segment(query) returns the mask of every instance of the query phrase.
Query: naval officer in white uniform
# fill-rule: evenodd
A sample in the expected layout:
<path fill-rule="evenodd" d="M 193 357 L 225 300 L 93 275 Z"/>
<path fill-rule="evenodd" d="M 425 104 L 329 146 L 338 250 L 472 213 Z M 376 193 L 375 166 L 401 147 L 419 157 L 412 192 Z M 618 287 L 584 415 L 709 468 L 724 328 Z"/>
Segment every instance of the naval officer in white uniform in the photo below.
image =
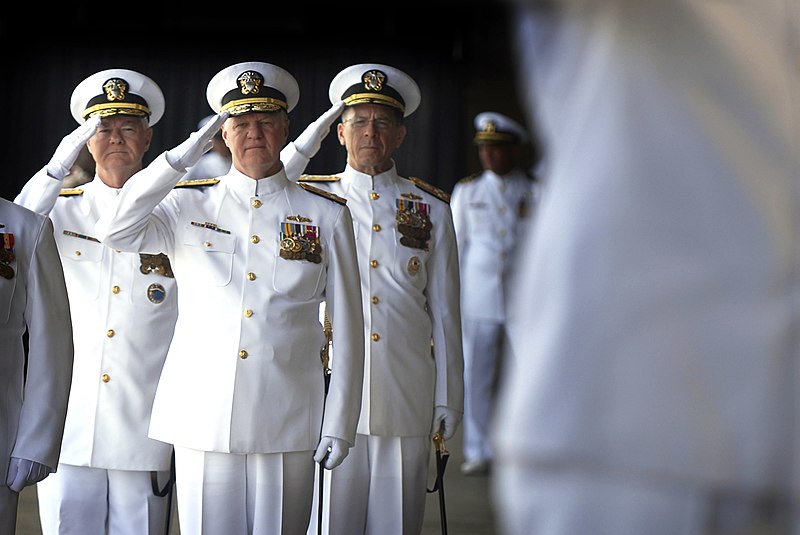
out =
<path fill-rule="evenodd" d="M 331 470 L 343 461 L 355 440 L 364 362 L 363 358 L 361 297 L 351 216 L 344 200 L 319 190 L 310 191 L 287 179 L 279 155 L 288 138 L 289 113 L 298 101 L 298 85 L 290 73 L 270 63 L 244 62 L 223 69 L 208 83 L 207 98 L 217 117 L 183 143 L 156 159 L 146 171 L 126 183 L 110 216 L 97 224 L 97 231 L 107 245 L 124 250 L 162 250 L 168 253 L 180 288 L 178 321 L 155 398 L 149 436 L 175 445 L 180 529 L 186 535 L 229 533 L 305 533 L 311 513 L 315 459 Z M 230 172 L 204 188 L 174 188 L 185 168 L 195 162 L 219 125 L 234 160 Z M 325 338 L 318 317 L 319 305 L 325 299 L 332 324 L 336 363 L 326 403 L 320 353 Z"/>
<path fill-rule="evenodd" d="M 368 534 L 381 535 L 418 534 L 422 528 L 426 495 L 426 479 L 433 433 L 440 432 L 449 440 L 459 424 L 463 409 L 463 369 L 459 304 L 459 273 L 455 235 L 447 194 L 420 179 L 401 177 L 391 157 L 407 135 L 403 119 L 417 110 L 421 97 L 417 83 L 402 70 L 383 64 L 357 64 L 343 70 L 330 82 L 330 102 L 346 104 L 337 131 L 339 142 L 347 149 L 347 165 L 340 175 L 302 178 L 347 199 L 354 220 L 365 322 L 361 336 L 366 349 L 365 381 L 355 448 L 340 468 L 331 474 L 323 523 L 330 534 L 345 535 Z M 334 351 L 333 376 L 338 373 Z"/>
<path fill-rule="evenodd" d="M 43 214 L 51 215 L 69 293 L 74 333 L 75 356 L 72 386 L 58 472 L 38 486 L 40 518 L 44 535 L 102 533 L 131 535 L 162 534 L 167 524 L 169 498 L 158 496 L 169 482 L 172 446 L 146 436 L 155 390 L 173 332 L 176 317 L 177 290 L 169 258 L 155 250 L 151 252 L 121 252 L 102 245 L 93 230 L 97 220 L 110 209 L 123 184 L 140 169 L 156 125 L 164 114 L 164 97 L 158 85 L 148 76 L 126 69 L 108 69 L 89 76 L 74 88 L 70 103 L 72 115 L 80 126 L 61 141 L 50 162 L 29 180 L 15 201 Z M 75 189 L 61 189 L 63 179 L 85 144 L 96 162 L 95 179 Z"/>
<path fill-rule="evenodd" d="M 48 218 L 16 205 L 5 199 L 0 199 L 0 324 L 0 359 L 0 387 L 4 395 L 0 410 L 0 476 L 5 484 L 0 486 L 0 533 L 15 534 L 19 493 L 23 488 L 47 478 L 57 468 L 66 415 L 73 361 L 72 327 L 65 281 L 53 233 L 53 224 Z M 26 354 L 23 339 L 26 329 L 28 333 L 28 349 Z"/>
<path fill-rule="evenodd" d="M 465 460 L 460 469 L 466 475 L 479 475 L 488 473 L 493 456 L 490 431 L 499 373 L 502 363 L 502 352 L 506 321 L 505 309 L 508 292 L 514 289 L 507 288 L 508 276 L 515 261 L 519 242 L 532 218 L 535 200 L 535 182 L 521 167 L 522 149 L 528 138 L 525 128 L 508 116 L 495 112 L 482 112 L 474 118 L 475 133 L 474 138 L 483 171 L 460 180 L 453 188 L 451 206 L 458 245 L 461 280 L 461 304 L 464 362 L 465 404 L 463 427 L 463 451 Z"/>

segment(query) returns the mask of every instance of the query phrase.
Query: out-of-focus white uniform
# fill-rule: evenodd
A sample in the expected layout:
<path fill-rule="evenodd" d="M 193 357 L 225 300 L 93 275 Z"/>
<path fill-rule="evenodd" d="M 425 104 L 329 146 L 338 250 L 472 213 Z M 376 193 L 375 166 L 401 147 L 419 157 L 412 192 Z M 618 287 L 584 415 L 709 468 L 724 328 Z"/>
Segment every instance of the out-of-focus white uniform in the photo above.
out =
<path fill-rule="evenodd" d="M 122 190 L 115 213 L 98 225 L 98 232 L 110 246 L 124 250 L 162 250 L 168 253 L 180 288 L 178 321 L 155 398 L 149 436 L 190 451 L 246 459 L 245 454 L 302 454 L 302 466 L 294 465 L 272 489 L 249 489 L 247 499 L 237 492 L 215 493 L 214 486 L 204 486 L 203 504 L 181 496 L 182 469 L 190 479 L 203 469 L 189 465 L 202 458 L 190 453 L 184 466 L 176 457 L 181 530 L 200 525 L 203 507 L 213 507 L 220 515 L 211 521 L 232 533 L 245 528 L 243 511 L 252 492 L 276 492 L 284 494 L 283 511 L 263 511 L 265 518 L 255 518 L 256 525 L 306 530 L 313 491 L 313 454 L 322 434 L 354 443 L 359 405 L 359 389 L 351 387 L 363 380 L 363 357 L 361 300 L 350 212 L 344 204 L 307 191 L 286 179 L 284 171 L 256 181 L 233 169 L 217 183 L 204 188 L 172 189 L 181 173 L 172 171 L 162 154 L 143 172 L 131 178 Z M 323 419 L 324 388 L 320 352 L 325 340 L 318 320 L 319 304 L 325 299 L 332 324 L 337 370 L 332 377 Z M 319 239 L 318 256 L 284 256 L 281 245 L 287 238 Z"/>
<path fill-rule="evenodd" d="M 548 172 L 534 230 L 522 250 L 510 312 L 514 364 L 505 378 L 497 435 L 496 502 L 505 534 L 614 534 L 737 533 L 780 533 L 783 520 L 796 528 L 800 449 L 799 300 L 800 296 L 800 122 L 800 9 L 796 1 L 597 1 L 530 2 L 529 11 L 519 13 L 518 43 L 528 102 L 545 140 Z"/>
<path fill-rule="evenodd" d="M 202 156 L 198 162 L 193 167 L 187 168 L 186 173 L 182 180 L 186 181 L 208 178 L 216 178 L 227 174 L 232 165 L 231 158 L 223 155 L 217 152 L 210 151 Z"/>
<path fill-rule="evenodd" d="M 430 447 L 431 423 L 435 406 L 446 406 L 460 413 L 463 409 L 463 367 L 458 288 L 459 284 L 458 259 L 450 206 L 421 183 L 399 176 L 395 167 L 373 177 L 347 166 L 339 176 L 301 178 L 347 199 L 353 218 L 358 256 L 364 317 L 361 338 L 366 346 L 365 377 L 356 445 L 340 467 L 326 475 L 330 484 L 325 505 L 325 522 L 330 521 L 330 533 L 398 533 L 401 526 L 406 534 L 421 528 L 426 496 L 425 489 Z M 398 214 L 404 209 L 417 210 L 428 215 L 432 224 L 430 239 L 420 248 L 409 246 L 397 223 Z M 369 442 L 371 449 L 380 448 L 387 461 L 364 464 Z M 402 495 L 396 495 L 392 482 L 403 481 Z M 332 376 L 339 373 L 335 351 Z"/>
<path fill-rule="evenodd" d="M 502 344 L 505 328 L 507 295 L 515 290 L 507 287 L 507 277 L 517 258 L 517 251 L 535 209 L 535 182 L 520 169 L 501 176 L 489 170 L 465 178 L 457 182 L 453 190 L 450 203 L 458 245 L 461 285 L 461 308 L 463 337 L 465 398 L 463 430 L 463 446 L 465 461 L 489 461 L 493 458 L 490 433 L 491 420 L 494 412 L 498 375 L 502 360 Z"/>
<path fill-rule="evenodd" d="M 66 415 L 73 360 L 72 328 L 66 288 L 51 221 L 47 218 L 0 198 L 0 315 L 0 343 L 4 349 L 0 353 L 0 377 L 3 399 L 0 415 L 0 515 L 0 533 L 15 533 L 19 494 L 5 485 L 11 456 L 36 462 L 56 470 Z M 22 336 L 28 331 L 27 360 Z"/>

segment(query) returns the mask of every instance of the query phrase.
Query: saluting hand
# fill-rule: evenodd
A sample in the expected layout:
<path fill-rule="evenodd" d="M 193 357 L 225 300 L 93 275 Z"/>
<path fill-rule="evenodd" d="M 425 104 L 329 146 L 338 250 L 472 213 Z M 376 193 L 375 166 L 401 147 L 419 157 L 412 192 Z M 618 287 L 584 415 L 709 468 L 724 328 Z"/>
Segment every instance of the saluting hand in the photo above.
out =
<path fill-rule="evenodd" d="M 183 171 L 197 163 L 201 156 L 211 148 L 213 137 L 227 118 L 229 113 L 226 111 L 216 115 L 197 131 L 192 133 L 186 140 L 174 148 L 167 151 L 165 155 L 168 163 L 176 170 Z"/>
<path fill-rule="evenodd" d="M 69 134 L 63 138 L 46 167 L 46 171 L 48 175 L 59 180 L 63 180 L 69 172 L 71 168 L 88 139 L 92 137 L 101 121 L 101 116 L 93 116 L 88 119 Z"/>

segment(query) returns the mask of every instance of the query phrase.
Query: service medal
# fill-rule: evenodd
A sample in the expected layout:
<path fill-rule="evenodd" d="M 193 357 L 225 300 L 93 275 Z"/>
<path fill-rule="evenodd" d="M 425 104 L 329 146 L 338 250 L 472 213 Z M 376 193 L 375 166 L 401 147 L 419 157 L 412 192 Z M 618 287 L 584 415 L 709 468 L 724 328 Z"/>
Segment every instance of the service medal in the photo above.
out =
<path fill-rule="evenodd" d="M 157 283 L 152 283 L 147 289 L 147 296 L 148 300 L 155 304 L 159 304 L 163 302 L 166 297 L 166 290 L 162 285 Z"/>
<path fill-rule="evenodd" d="M 14 247 L 14 233 L 0 233 L 0 237 L 2 240 L 2 248 L 0 248 L 0 276 L 6 279 L 14 278 L 15 272 L 11 264 L 15 260 Z"/>

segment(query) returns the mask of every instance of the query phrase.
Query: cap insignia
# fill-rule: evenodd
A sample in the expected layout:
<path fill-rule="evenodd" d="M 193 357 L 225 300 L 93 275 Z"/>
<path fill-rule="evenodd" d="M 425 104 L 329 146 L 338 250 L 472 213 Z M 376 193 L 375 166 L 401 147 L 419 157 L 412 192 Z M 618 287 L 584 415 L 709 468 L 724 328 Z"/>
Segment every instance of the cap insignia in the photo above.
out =
<path fill-rule="evenodd" d="M 496 131 L 496 124 L 492 121 L 487 121 L 483 129 L 484 132 L 489 133 L 495 133 Z"/>
<path fill-rule="evenodd" d="M 255 71 L 244 71 L 237 79 L 237 83 L 239 84 L 240 90 L 243 95 L 255 95 L 259 93 L 263 84 L 264 80 L 262 75 Z"/>
<path fill-rule="evenodd" d="M 382 72 L 378 70 L 369 70 L 363 74 L 362 79 L 365 89 L 372 91 L 382 91 L 384 83 L 386 79 L 386 75 Z"/>
<path fill-rule="evenodd" d="M 112 78 L 103 83 L 103 88 L 107 101 L 125 101 L 128 90 L 128 83 L 124 80 L 120 78 Z"/>

